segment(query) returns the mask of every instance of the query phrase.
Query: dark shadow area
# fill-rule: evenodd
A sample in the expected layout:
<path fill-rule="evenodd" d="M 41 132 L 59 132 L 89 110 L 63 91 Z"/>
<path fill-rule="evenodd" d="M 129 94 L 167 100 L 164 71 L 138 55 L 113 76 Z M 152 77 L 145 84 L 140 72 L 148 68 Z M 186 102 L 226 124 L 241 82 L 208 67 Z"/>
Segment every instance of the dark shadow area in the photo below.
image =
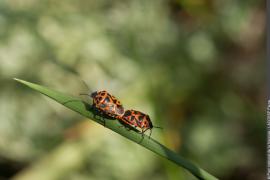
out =
<path fill-rule="evenodd" d="M 0 159 L 0 178 L 1 180 L 5 180 L 9 179 L 15 174 L 27 167 L 29 164 L 30 163 L 16 161 L 14 160 L 9 159 L 2 157 Z"/>

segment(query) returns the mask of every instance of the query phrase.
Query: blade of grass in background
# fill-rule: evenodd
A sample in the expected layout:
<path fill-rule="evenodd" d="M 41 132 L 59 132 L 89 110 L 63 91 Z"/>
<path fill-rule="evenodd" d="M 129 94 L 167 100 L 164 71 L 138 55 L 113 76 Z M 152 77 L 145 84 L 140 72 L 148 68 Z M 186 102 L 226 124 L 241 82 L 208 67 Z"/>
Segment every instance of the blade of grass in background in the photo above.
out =
<path fill-rule="evenodd" d="M 100 124 L 104 125 L 104 119 L 106 123 L 106 127 L 119 134 L 140 145 L 161 156 L 165 158 L 186 169 L 199 179 L 212 180 L 216 180 L 217 178 L 213 176 L 204 170 L 195 165 L 184 158 L 180 156 L 166 147 L 155 140 L 145 135 L 145 138 L 142 139 L 142 136 L 138 132 L 131 130 L 130 131 L 124 128 L 120 128 L 121 124 L 116 120 L 108 119 L 97 116 L 89 104 L 75 97 L 69 96 L 71 95 L 66 95 L 46 87 L 35 84 L 18 79 L 15 78 L 13 79 L 45 95 L 49 97 L 62 104 L 70 109 L 75 111 L 79 113 L 84 116 L 89 118 Z"/>

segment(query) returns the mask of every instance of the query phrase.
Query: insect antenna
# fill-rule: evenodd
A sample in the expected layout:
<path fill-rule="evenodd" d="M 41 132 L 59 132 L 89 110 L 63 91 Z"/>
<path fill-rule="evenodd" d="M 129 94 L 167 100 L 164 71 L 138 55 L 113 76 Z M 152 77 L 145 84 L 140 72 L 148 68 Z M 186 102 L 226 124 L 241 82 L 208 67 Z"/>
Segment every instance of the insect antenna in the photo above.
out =
<path fill-rule="evenodd" d="M 163 129 L 163 127 L 155 126 L 153 126 L 154 128 Z"/>
<path fill-rule="evenodd" d="M 78 78 L 87 89 L 88 92 L 93 92 L 93 91 L 88 85 L 82 78 L 79 73 L 76 74 L 77 80 Z M 82 92 L 81 94 L 83 94 Z"/>
<path fill-rule="evenodd" d="M 93 92 L 91 89 L 84 80 L 80 78 L 81 81 L 88 90 L 88 92 Z M 85 93 L 81 93 L 78 95 L 85 95 L 83 96 L 93 97 L 89 94 Z"/>
<path fill-rule="evenodd" d="M 80 79 L 84 85 L 88 90 L 90 92 L 92 92 L 91 88 L 90 88 L 84 80 Z"/>
<path fill-rule="evenodd" d="M 89 96 L 92 97 L 88 94 L 82 93 L 78 94 L 81 95 Z"/>

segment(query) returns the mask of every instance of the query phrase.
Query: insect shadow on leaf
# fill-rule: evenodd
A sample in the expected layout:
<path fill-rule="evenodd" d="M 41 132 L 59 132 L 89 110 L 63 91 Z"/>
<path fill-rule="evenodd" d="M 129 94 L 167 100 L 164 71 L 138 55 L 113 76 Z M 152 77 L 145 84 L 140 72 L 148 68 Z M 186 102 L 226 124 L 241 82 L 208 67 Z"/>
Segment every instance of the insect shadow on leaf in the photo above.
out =
<path fill-rule="evenodd" d="M 106 126 L 106 122 L 105 117 L 108 120 L 115 120 L 115 118 L 113 118 L 104 113 L 92 105 L 89 104 L 89 103 L 79 100 L 70 100 L 63 103 L 63 105 L 65 105 L 69 103 L 78 101 L 83 103 L 85 107 L 86 110 L 91 112 L 93 113 L 93 117 L 98 120 L 102 122 L 103 126 Z"/>
<path fill-rule="evenodd" d="M 135 132 L 140 133 L 140 131 L 134 127 L 129 125 L 129 124 L 126 123 L 120 120 L 119 121 L 121 125 L 121 126 L 118 127 L 123 127 L 129 131 L 131 131 L 131 130 Z"/>

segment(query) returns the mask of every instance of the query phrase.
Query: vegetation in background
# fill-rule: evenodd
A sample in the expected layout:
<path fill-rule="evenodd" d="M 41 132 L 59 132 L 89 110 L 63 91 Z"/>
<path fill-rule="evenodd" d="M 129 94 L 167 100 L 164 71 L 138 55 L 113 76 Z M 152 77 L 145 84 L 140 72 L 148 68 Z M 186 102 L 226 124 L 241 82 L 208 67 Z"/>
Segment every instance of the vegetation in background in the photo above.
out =
<path fill-rule="evenodd" d="M 17 77 L 49 86 L 75 96 L 83 92 L 88 92 L 80 79 L 84 80 L 94 90 L 106 89 L 120 99 L 127 108 L 134 108 L 149 114 L 154 123 L 164 127 L 164 131 L 154 131 L 153 136 L 175 151 L 200 165 L 221 179 L 265 179 L 265 132 L 264 113 L 266 108 L 265 61 L 265 4 L 262 0 L 256 1 L 227 0 L 219 1 L 205 0 L 199 1 L 193 0 L 107 1 L 62 1 L 2 0 L 0 4 L 0 115 L 0 178 L 15 177 L 19 180 L 26 173 L 34 179 L 45 177 L 49 179 L 134 179 L 191 179 L 190 175 L 171 164 L 99 126 L 45 98 L 41 98 L 27 89 L 14 83 L 11 79 Z"/>

